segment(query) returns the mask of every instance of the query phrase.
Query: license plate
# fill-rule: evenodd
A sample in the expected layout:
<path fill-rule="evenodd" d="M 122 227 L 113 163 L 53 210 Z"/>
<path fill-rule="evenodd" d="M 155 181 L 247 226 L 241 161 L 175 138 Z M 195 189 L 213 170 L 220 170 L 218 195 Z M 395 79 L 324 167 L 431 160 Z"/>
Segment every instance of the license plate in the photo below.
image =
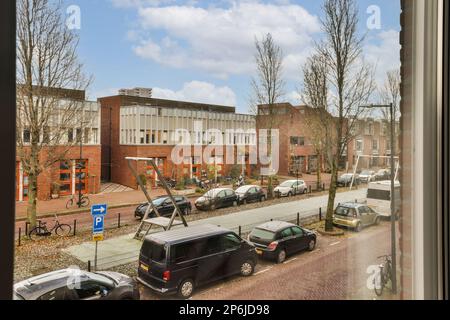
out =
<path fill-rule="evenodd" d="M 147 272 L 149 271 L 149 267 L 146 265 L 141 263 L 140 266 L 141 269 Z"/>
<path fill-rule="evenodd" d="M 262 255 L 263 253 L 263 251 L 259 249 L 256 249 L 256 253 L 259 255 Z"/>

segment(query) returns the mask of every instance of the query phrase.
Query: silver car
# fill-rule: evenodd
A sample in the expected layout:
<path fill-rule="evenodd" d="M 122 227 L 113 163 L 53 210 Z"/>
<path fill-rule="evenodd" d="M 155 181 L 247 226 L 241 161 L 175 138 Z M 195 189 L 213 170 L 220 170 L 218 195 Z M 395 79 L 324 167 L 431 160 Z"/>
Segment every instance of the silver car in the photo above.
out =
<path fill-rule="evenodd" d="M 287 180 L 282 183 L 274 189 L 274 191 L 277 196 L 288 196 L 288 197 L 299 194 L 306 194 L 308 189 L 307 184 L 302 180 Z"/>

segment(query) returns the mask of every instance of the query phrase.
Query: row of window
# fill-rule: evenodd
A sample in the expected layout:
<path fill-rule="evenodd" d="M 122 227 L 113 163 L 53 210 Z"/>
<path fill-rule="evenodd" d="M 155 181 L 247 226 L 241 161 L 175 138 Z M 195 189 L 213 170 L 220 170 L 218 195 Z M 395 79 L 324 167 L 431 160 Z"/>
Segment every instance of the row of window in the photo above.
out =
<path fill-rule="evenodd" d="M 98 128 L 84 128 L 83 130 L 80 128 L 73 128 L 65 129 L 66 133 L 59 138 L 55 138 L 56 141 L 52 141 L 52 135 L 51 131 L 49 127 L 44 127 L 42 133 L 39 137 L 38 142 L 49 144 L 51 143 L 55 144 L 59 144 L 67 142 L 71 143 L 75 141 L 77 142 L 81 142 L 81 140 L 86 144 L 99 144 Z M 23 144 L 31 143 L 31 131 L 29 128 L 25 128 L 22 133 Z M 82 135 L 82 130 L 84 132 Z"/>

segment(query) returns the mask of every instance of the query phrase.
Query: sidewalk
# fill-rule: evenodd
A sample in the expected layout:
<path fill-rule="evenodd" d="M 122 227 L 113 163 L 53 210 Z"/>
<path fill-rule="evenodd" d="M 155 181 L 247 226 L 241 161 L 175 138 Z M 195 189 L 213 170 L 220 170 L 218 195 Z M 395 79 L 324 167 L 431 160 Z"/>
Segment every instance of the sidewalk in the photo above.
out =
<path fill-rule="evenodd" d="M 140 203 L 146 201 L 144 193 L 139 190 L 132 190 L 134 191 L 129 191 L 101 194 L 89 195 L 90 205 L 97 204 L 107 203 L 109 208 L 125 207 L 139 204 Z M 66 203 L 69 199 L 69 197 L 62 197 L 62 198 L 45 201 L 38 201 L 37 208 L 37 213 L 38 217 L 43 217 L 52 215 L 55 213 L 63 215 L 67 214 L 85 212 L 89 211 L 91 207 L 78 209 L 75 205 L 71 210 L 66 210 Z M 16 220 L 23 220 L 26 218 L 27 202 L 16 202 Z M 165 194 L 165 191 L 161 189 L 153 189 L 148 191 L 151 198 Z"/>
<path fill-rule="evenodd" d="M 213 217 L 190 222 L 189 226 L 200 224 L 210 224 L 222 226 L 237 232 L 239 226 L 242 226 L 242 232 L 248 232 L 255 226 L 271 219 L 277 220 L 294 221 L 298 212 L 303 219 L 304 218 L 318 214 L 318 208 L 326 206 L 328 195 L 316 197 L 274 205 L 261 208 L 246 210 L 222 216 Z M 141 241 L 133 239 L 134 234 L 130 234 L 102 241 L 98 246 L 98 267 L 101 269 L 106 269 L 136 261 L 138 257 L 141 245 Z M 90 241 L 62 250 L 85 263 L 94 259 L 95 246 L 94 242 Z M 353 201 L 356 199 L 359 201 L 365 199 L 366 193 L 365 189 L 345 192 L 336 194 L 336 204 L 340 202 Z M 155 229 L 150 232 L 158 232 L 161 230 Z"/>

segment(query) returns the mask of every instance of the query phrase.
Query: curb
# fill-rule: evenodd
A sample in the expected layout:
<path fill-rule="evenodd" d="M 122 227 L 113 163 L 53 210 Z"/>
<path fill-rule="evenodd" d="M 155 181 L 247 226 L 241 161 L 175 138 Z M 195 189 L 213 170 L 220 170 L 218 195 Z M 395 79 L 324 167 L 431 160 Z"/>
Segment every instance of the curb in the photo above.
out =
<path fill-rule="evenodd" d="M 45 213 L 37 215 L 37 219 L 53 217 L 55 214 L 59 216 L 67 216 L 75 214 L 83 213 L 87 213 L 91 211 L 88 209 L 82 208 L 82 209 L 59 211 L 47 213 Z M 140 205 L 142 203 L 146 201 L 140 201 L 138 202 L 124 203 L 118 204 L 108 205 L 108 209 L 114 209 Z M 22 222 L 27 220 L 27 216 L 23 217 L 17 218 L 16 217 L 15 222 Z M 188 196 L 185 197 L 190 198 L 194 198 L 199 196 L 195 194 Z"/>

